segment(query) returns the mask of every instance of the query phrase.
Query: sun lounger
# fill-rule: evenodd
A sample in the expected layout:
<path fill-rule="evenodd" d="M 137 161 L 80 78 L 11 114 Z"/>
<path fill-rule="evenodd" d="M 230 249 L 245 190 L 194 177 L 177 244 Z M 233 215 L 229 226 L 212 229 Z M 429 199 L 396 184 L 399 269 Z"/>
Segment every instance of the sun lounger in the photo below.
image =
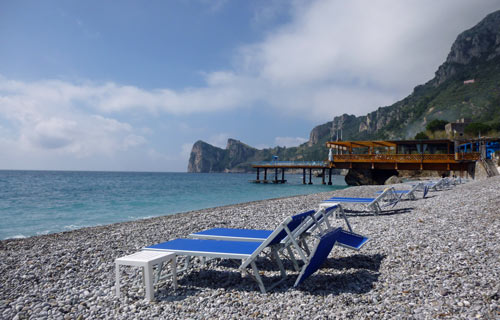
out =
<path fill-rule="evenodd" d="M 273 230 L 244 229 L 226 228 L 213 228 L 210 229 L 194 233 L 188 235 L 189 238 L 235 241 L 248 241 L 263 242 L 272 234 Z M 309 211 L 292 216 L 292 221 L 288 225 L 289 231 L 293 234 L 298 232 L 301 236 L 297 236 L 297 242 L 306 253 L 309 254 L 309 250 L 306 243 L 302 239 L 310 229 L 314 229 L 316 224 L 321 223 L 325 217 L 324 217 L 322 212 L 318 213 L 314 210 Z M 294 254 L 291 249 L 292 243 L 289 241 L 286 247 L 289 257 L 292 261 L 296 270 L 300 269 Z M 296 229 L 301 226 L 301 230 Z"/>
<path fill-rule="evenodd" d="M 302 283 L 306 279 L 320 268 L 321 266 L 326 260 L 333 247 L 338 240 L 342 231 L 342 228 L 337 228 L 328 232 L 321 237 L 312 251 L 307 261 L 302 268 L 302 269 L 293 286 L 296 287 Z"/>
<path fill-rule="evenodd" d="M 190 234 L 187 236 L 191 238 L 221 240 L 238 241 L 252 241 L 261 242 L 268 238 L 272 234 L 273 230 L 246 229 L 230 228 L 213 228 L 206 230 Z M 306 218 L 310 217 L 316 213 L 315 209 L 300 214 L 292 216 L 293 223 L 287 225 L 292 233 Z M 309 226 L 312 226 L 315 220 L 311 219 Z"/>
<path fill-rule="evenodd" d="M 438 191 L 451 187 L 451 180 L 447 178 L 442 178 L 436 181 L 428 181 L 423 184 L 428 187 L 430 191 L 431 190 Z"/>
<path fill-rule="evenodd" d="M 401 199 L 405 198 L 411 200 L 416 200 L 416 192 L 421 191 L 423 194 L 422 198 L 425 198 L 430 188 L 422 183 L 418 183 L 418 184 L 413 185 L 411 189 L 407 190 L 393 190 L 394 193 L 399 196 L 400 200 Z M 380 194 L 384 191 L 379 191 L 375 194 Z"/>
<path fill-rule="evenodd" d="M 291 217 L 287 217 L 263 242 L 251 241 L 234 241 L 203 239 L 177 239 L 150 246 L 142 249 L 149 250 L 173 252 L 178 256 L 186 256 L 186 263 L 185 270 L 189 267 L 190 258 L 196 256 L 204 258 L 240 259 L 242 262 L 238 269 L 244 274 L 250 274 L 247 270 L 249 266 L 253 271 L 251 275 L 255 279 L 259 286 L 260 290 L 264 293 L 281 282 L 286 278 L 286 272 L 278 253 L 279 249 L 289 246 L 294 246 L 305 261 L 306 255 L 298 243 L 299 232 L 291 233 L 290 228 L 296 222 Z M 268 247 L 271 251 L 271 255 L 273 259 L 278 265 L 281 275 L 281 280 L 267 288 L 265 286 L 256 263 L 256 260 Z"/>
<path fill-rule="evenodd" d="M 359 250 L 368 240 L 368 238 L 353 232 L 345 214 L 343 211 L 341 206 L 337 204 L 332 204 L 332 206 L 322 209 L 315 213 L 314 210 L 306 213 L 313 213 L 306 218 L 307 220 L 299 226 L 305 230 L 300 230 L 300 232 L 303 236 L 306 232 L 311 232 L 318 228 L 322 232 L 327 229 L 331 228 L 328 219 L 333 213 L 338 214 L 343 216 L 349 231 L 342 231 L 342 236 L 338 240 L 338 244 L 350 249 Z M 193 238 L 238 241 L 255 241 L 262 242 L 274 231 L 270 230 L 248 229 L 214 228 L 190 234 L 189 237 Z M 294 260 L 293 256 L 290 252 L 293 261 Z M 305 249 L 308 250 L 306 245 Z"/>
<path fill-rule="evenodd" d="M 344 230 L 342 228 L 338 227 L 322 234 L 319 239 L 314 248 L 311 252 L 302 268 L 300 273 L 295 282 L 294 287 L 299 285 L 312 274 L 317 271 L 326 260 L 334 245 L 337 244 L 350 247 L 354 249 L 358 249 L 366 243 L 368 239 Z"/>
<path fill-rule="evenodd" d="M 346 197 L 333 197 L 323 201 L 322 206 L 331 203 L 347 203 L 362 204 L 366 204 L 366 207 L 376 215 L 378 215 L 382 210 L 381 208 L 391 205 L 394 206 L 401 198 L 395 193 L 395 189 L 392 187 L 383 191 L 380 195 L 375 198 L 368 198 Z"/>

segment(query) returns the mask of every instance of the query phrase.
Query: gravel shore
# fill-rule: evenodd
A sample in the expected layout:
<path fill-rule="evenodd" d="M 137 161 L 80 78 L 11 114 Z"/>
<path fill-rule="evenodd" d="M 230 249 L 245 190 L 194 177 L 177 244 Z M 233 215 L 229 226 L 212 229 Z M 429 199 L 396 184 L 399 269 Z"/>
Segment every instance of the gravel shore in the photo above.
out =
<path fill-rule="evenodd" d="M 114 259 L 137 251 L 145 246 L 185 236 L 191 232 L 213 227 L 236 227 L 272 229 L 286 216 L 317 207 L 320 201 L 332 196 L 359 196 L 372 197 L 381 186 L 354 187 L 332 192 L 247 203 L 137 221 L 90 228 L 30 238 L 0 241 L 0 319 L 33 319 L 37 318 L 70 319 L 108 318 L 113 319 L 250 319 L 256 318 L 319 319 L 333 318 L 372 319 L 409 319 L 463 318 L 500 319 L 500 176 L 485 180 L 473 181 L 440 192 L 430 192 L 428 198 L 402 202 L 379 216 L 349 212 L 348 216 L 354 230 L 372 239 L 358 252 L 336 246 L 321 269 L 309 278 L 298 288 L 292 288 L 297 273 L 287 264 L 290 276 L 283 284 L 266 294 L 261 294 L 254 280 L 247 277 L 242 278 L 235 265 L 225 261 L 210 261 L 205 267 L 197 267 L 179 277 L 179 289 L 174 292 L 169 281 L 160 286 L 156 302 L 146 303 L 137 268 L 124 268 L 122 296 L 119 300 L 114 295 Z M 271 266 L 265 266 L 266 275 L 278 274 Z M 393 185 L 399 189 L 407 189 L 408 185 Z"/>

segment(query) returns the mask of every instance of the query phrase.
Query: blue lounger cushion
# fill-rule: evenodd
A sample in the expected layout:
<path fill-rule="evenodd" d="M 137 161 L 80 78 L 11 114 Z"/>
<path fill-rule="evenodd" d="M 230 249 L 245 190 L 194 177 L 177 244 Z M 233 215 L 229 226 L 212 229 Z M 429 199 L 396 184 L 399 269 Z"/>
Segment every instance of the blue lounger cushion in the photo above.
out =
<path fill-rule="evenodd" d="M 341 230 L 339 233 L 337 240 L 337 243 L 342 246 L 355 250 L 360 250 L 363 245 L 370 239 L 361 235 L 349 232 L 350 231 Z"/>
<path fill-rule="evenodd" d="M 197 236 L 205 234 L 212 236 L 216 235 L 220 237 L 227 237 L 232 239 L 237 238 L 240 240 L 232 240 L 235 241 L 263 241 L 273 232 L 269 230 L 234 229 L 220 228 L 215 228 L 204 231 L 194 234 Z M 360 250 L 369 239 L 361 235 L 342 230 L 337 241 L 338 244 L 351 249 L 356 250 Z"/>
<path fill-rule="evenodd" d="M 245 229 L 223 228 L 213 228 L 210 229 L 190 234 L 189 237 L 193 238 L 221 240 L 242 241 L 259 241 L 261 242 L 265 240 L 272 234 L 273 230 Z M 292 220 L 287 225 L 290 231 L 294 231 L 306 218 L 315 214 L 315 210 L 310 210 L 305 212 L 292 216 Z M 284 239 L 287 235 L 286 231 L 282 230 L 271 243 L 271 245 L 278 243 Z"/>
<path fill-rule="evenodd" d="M 370 203 L 374 201 L 376 199 L 374 198 L 361 198 L 343 197 L 333 197 L 326 200 L 324 201 L 327 202 L 342 202 L 361 203 Z"/>
<path fill-rule="evenodd" d="M 318 270 L 321 266 L 326 260 L 341 232 L 343 228 L 338 228 L 334 230 L 329 232 L 321 237 L 318 243 L 311 254 L 309 261 L 303 268 L 296 281 L 293 287 L 296 287 L 311 275 Z"/>
<path fill-rule="evenodd" d="M 225 228 L 214 228 L 195 233 L 189 235 L 192 237 L 203 238 L 205 237 L 210 238 L 216 237 L 219 239 L 227 238 L 233 240 L 237 239 L 240 241 L 263 241 L 269 237 L 273 231 L 273 230 L 242 229 Z"/>
<path fill-rule="evenodd" d="M 177 252 L 194 253 L 198 252 L 205 253 L 209 253 L 213 252 L 231 255 L 238 255 L 249 256 L 262 244 L 259 242 L 253 242 L 231 241 L 217 240 L 195 239 L 176 239 L 144 248 L 148 250 L 155 250 L 166 251 L 171 250 Z"/>

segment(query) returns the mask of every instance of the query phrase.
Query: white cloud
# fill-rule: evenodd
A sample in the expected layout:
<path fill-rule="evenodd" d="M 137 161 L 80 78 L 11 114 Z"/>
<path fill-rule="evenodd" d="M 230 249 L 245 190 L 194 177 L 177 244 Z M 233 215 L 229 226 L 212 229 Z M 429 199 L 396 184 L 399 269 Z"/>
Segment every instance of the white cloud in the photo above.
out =
<path fill-rule="evenodd" d="M 43 100 L 47 105 L 82 106 L 95 112 L 111 114 L 133 110 L 145 111 L 151 114 L 165 113 L 175 115 L 186 115 L 217 112 L 257 106 L 277 108 L 295 116 L 300 115 L 316 122 L 331 120 L 334 116 L 347 113 L 360 115 L 392 103 L 410 93 L 414 86 L 431 79 L 439 64 L 444 61 L 453 41 L 458 33 L 478 22 L 487 13 L 500 6 L 496 0 L 482 0 L 480 7 L 476 2 L 468 1 L 445 0 L 437 2 L 428 0 L 410 1 L 383 0 L 368 2 L 359 0 L 347 1 L 319 1 L 293 1 L 290 8 L 291 18 L 289 23 L 269 32 L 261 42 L 242 46 L 237 50 L 233 69 L 202 73 L 205 81 L 205 86 L 175 90 L 167 88 L 147 90 L 133 86 L 114 83 L 95 83 L 91 82 L 75 83 L 53 80 L 24 83 L 0 78 L 0 91 L 4 100 L 22 98 L 21 105 L 33 105 Z"/>
<path fill-rule="evenodd" d="M 247 69 L 258 70 L 260 77 L 273 85 L 287 88 L 291 91 L 296 87 L 328 84 L 332 85 L 357 87 L 361 85 L 401 93 L 409 93 L 407 89 L 431 78 L 438 65 L 444 61 L 453 41 L 458 33 L 471 26 L 492 9 L 498 7 L 498 1 L 481 1 L 486 7 L 470 1 L 365 1 L 314 1 L 302 2 L 296 6 L 293 21 L 272 33 L 262 42 L 242 48 L 241 59 Z M 374 106 L 368 105 L 364 110 L 369 110 Z M 314 96 L 314 89 L 310 87 L 309 91 Z"/>
<path fill-rule="evenodd" d="M 282 146 L 291 147 L 295 147 L 308 141 L 309 140 L 301 137 L 276 137 L 275 140 L 276 145 L 279 146 L 284 147 Z"/>
<path fill-rule="evenodd" d="M 86 92 L 87 88 L 58 81 L 50 81 L 38 83 L 23 83 L 0 78 L 0 119 L 9 122 L 9 128 L 4 128 L 8 133 L 5 137 L 3 142 L 9 144 L 17 149 L 37 153 L 44 153 L 56 155 L 71 155 L 75 157 L 86 157 L 98 154 L 112 154 L 118 151 L 124 151 L 147 143 L 146 139 L 135 131 L 130 124 L 86 110 L 81 104 L 89 97 Z M 84 104 L 88 105 L 92 99 Z"/>

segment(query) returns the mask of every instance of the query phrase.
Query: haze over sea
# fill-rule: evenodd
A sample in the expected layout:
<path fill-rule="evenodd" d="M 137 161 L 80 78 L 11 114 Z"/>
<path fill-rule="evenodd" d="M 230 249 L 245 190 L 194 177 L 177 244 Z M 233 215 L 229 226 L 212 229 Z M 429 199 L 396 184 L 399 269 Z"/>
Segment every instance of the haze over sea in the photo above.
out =
<path fill-rule="evenodd" d="M 65 231 L 85 227 L 128 221 L 201 209 L 258 200 L 329 191 L 346 187 L 342 176 L 332 176 L 333 186 L 321 185 L 321 178 L 313 178 L 313 185 L 302 185 L 302 175 L 286 174 L 287 183 L 283 185 L 250 183 L 249 180 L 255 179 L 255 174 L 225 174 L 114 172 L 48 171 L 0 171 L 0 239 L 15 238 Z"/>

